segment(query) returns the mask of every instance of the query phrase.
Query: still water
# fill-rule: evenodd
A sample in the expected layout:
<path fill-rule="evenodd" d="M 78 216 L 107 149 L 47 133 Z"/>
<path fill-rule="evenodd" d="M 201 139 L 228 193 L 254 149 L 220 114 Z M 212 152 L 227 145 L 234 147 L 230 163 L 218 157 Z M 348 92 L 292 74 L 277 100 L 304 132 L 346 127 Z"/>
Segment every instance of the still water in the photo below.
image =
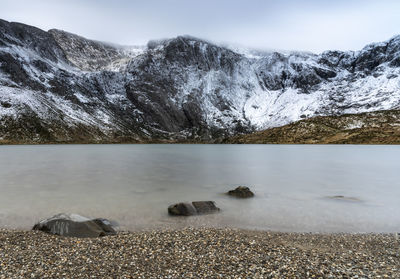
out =
<path fill-rule="evenodd" d="M 230 227 L 268 230 L 314 232 L 387 232 L 400 231 L 400 146 L 311 145 L 40 145 L 36 146 L 0 146 L 0 227 L 30 229 L 36 221 L 62 212 L 79 214 L 84 216 L 109 218 L 118 222 L 121 229 L 134 230 L 196 226 Z M 221 213 L 192 217 L 169 217 L 166 208 L 177 201 L 214 200 L 221 209 Z M 223 193 L 240 185 L 248 186 L 256 193 L 254 198 L 242 200 L 229 197 Z M 337 195 L 354 198 L 350 200 L 332 199 L 328 197 Z"/>

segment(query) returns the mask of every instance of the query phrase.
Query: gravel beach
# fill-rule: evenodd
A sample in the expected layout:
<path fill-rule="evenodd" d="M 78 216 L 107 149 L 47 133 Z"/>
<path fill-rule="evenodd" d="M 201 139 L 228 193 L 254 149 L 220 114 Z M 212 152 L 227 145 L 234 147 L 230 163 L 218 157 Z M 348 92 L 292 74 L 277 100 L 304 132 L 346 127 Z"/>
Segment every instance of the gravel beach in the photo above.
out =
<path fill-rule="evenodd" d="M 400 258 L 397 254 L 400 245 L 392 234 L 319 234 L 285 233 L 231 229 L 198 229 L 188 228 L 177 230 L 165 230 L 134 232 L 120 232 L 116 235 L 97 238 L 71 238 L 55 236 L 36 231 L 0 230 L 0 278 L 183 278 L 400 278 Z"/>

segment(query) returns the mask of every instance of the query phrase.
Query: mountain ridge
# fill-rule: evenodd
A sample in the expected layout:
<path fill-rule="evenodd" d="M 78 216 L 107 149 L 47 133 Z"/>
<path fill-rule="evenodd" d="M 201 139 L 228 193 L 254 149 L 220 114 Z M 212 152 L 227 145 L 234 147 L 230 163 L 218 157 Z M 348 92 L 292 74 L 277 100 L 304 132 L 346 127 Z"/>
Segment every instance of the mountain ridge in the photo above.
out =
<path fill-rule="evenodd" d="M 246 55 L 208 41 L 188 36 L 149 42 L 146 47 L 125 47 L 91 40 L 60 30 L 52 29 L 47 32 L 28 25 L 0 20 L 0 104 L 0 122 L 2 126 L 0 140 L 12 142 L 22 138 L 34 142 L 112 142 L 185 141 L 219 142 L 225 138 L 285 125 L 302 119 L 317 116 L 334 116 L 385 110 L 400 109 L 400 36 L 395 36 L 384 42 L 370 44 L 358 51 L 327 51 L 318 55 L 304 52 L 279 53 L 275 52 Z"/>

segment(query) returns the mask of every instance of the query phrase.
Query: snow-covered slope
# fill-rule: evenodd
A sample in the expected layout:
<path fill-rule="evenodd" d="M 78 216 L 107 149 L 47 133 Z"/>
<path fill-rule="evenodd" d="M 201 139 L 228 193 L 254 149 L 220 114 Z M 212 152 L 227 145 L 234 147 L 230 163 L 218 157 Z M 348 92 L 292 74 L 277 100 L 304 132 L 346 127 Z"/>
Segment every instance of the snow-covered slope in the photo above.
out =
<path fill-rule="evenodd" d="M 0 136 L 3 140 L 34 139 L 39 142 L 54 141 L 77 141 L 77 134 L 82 141 L 106 141 L 169 139 L 190 139 L 217 140 L 224 137 L 287 124 L 300 119 L 320 115 L 338 115 L 346 113 L 359 113 L 378 110 L 396 109 L 400 108 L 400 35 L 385 42 L 371 44 L 356 52 L 327 51 L 319 55 L 300 52 L 291 53 L 240 51 L 188 36 L 158 41 L 150 41 L 146 47 L 125 47 L 90 40 L 59 30 L 43 31 L 34 27 L 0 20 Z"/>
<path fill-rule="evenodd" d="M 114 45 L 87 39 L 77 35 L 60 30 L 52 29 L 47 32 L 49 32 L 64 51 L 69 61 L 83 71 L 98 71 L 102 70 L 117 71 L 121 71 L 132 58 L 144 52 L 144 47 L 130 47 Z"/>

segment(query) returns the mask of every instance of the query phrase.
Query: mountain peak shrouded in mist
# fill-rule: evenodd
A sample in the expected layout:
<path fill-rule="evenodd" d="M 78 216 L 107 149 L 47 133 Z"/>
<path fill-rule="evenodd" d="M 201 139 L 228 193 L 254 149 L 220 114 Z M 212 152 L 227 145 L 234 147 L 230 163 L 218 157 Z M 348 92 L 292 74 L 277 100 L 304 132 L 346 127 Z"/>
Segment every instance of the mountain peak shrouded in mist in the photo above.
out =
<path fill-rule="evenodd" d="M 34 2 L 23 0 L 3 0 L 0 18 L 27 23 L 45 30 L 57 28 L 100 41 L 113 42 L 125 45 L 145 45 L 149 39 L 175 37 L 180 34 L 188 34 L 219 43 L 236 44 L 257 49 L 271 48 L 273 50 L 310 51 L 318 54 L 326 50 L 358 50 L 370 42 L 382 41 L 399 32 L 400 20 L 400 2 L 393 0 L 375 1 L 371 0 L 331 1 L 309 0 L 303 1 L 285 0 L 281 1 L 265 0 L 232 1 L 224 0 L 215 1 L 204 0 L 200 6 L 197 2 L 181 0 L 167 1 L 156 0 L 152 1 L 125 0 L 111 1 L 59 1 L 43 0 Z"/>
<path fill-rule="evenodd" d="M 171 140 L 191 140 L 218 141 L 226 137 L 284 125 L 305 118 L 394 109 L 398 109 L 400 105 L 400 37 L 396 36 L 384 42 L 371 44 L 358 51 L 326 51 L 319 55 L 305 52 L 267 52 L 242 49 L 238 50 L 186 35 L 168 39 L 151 41 L 145 46 L 129 47 L 95 41 L 57 29 L 52 29 L 47 32 L 27 25 L 0 21 L 0 118 L 1 123 L 0 134 L 3 141 L 66 142 L 109 142 Z"/>

